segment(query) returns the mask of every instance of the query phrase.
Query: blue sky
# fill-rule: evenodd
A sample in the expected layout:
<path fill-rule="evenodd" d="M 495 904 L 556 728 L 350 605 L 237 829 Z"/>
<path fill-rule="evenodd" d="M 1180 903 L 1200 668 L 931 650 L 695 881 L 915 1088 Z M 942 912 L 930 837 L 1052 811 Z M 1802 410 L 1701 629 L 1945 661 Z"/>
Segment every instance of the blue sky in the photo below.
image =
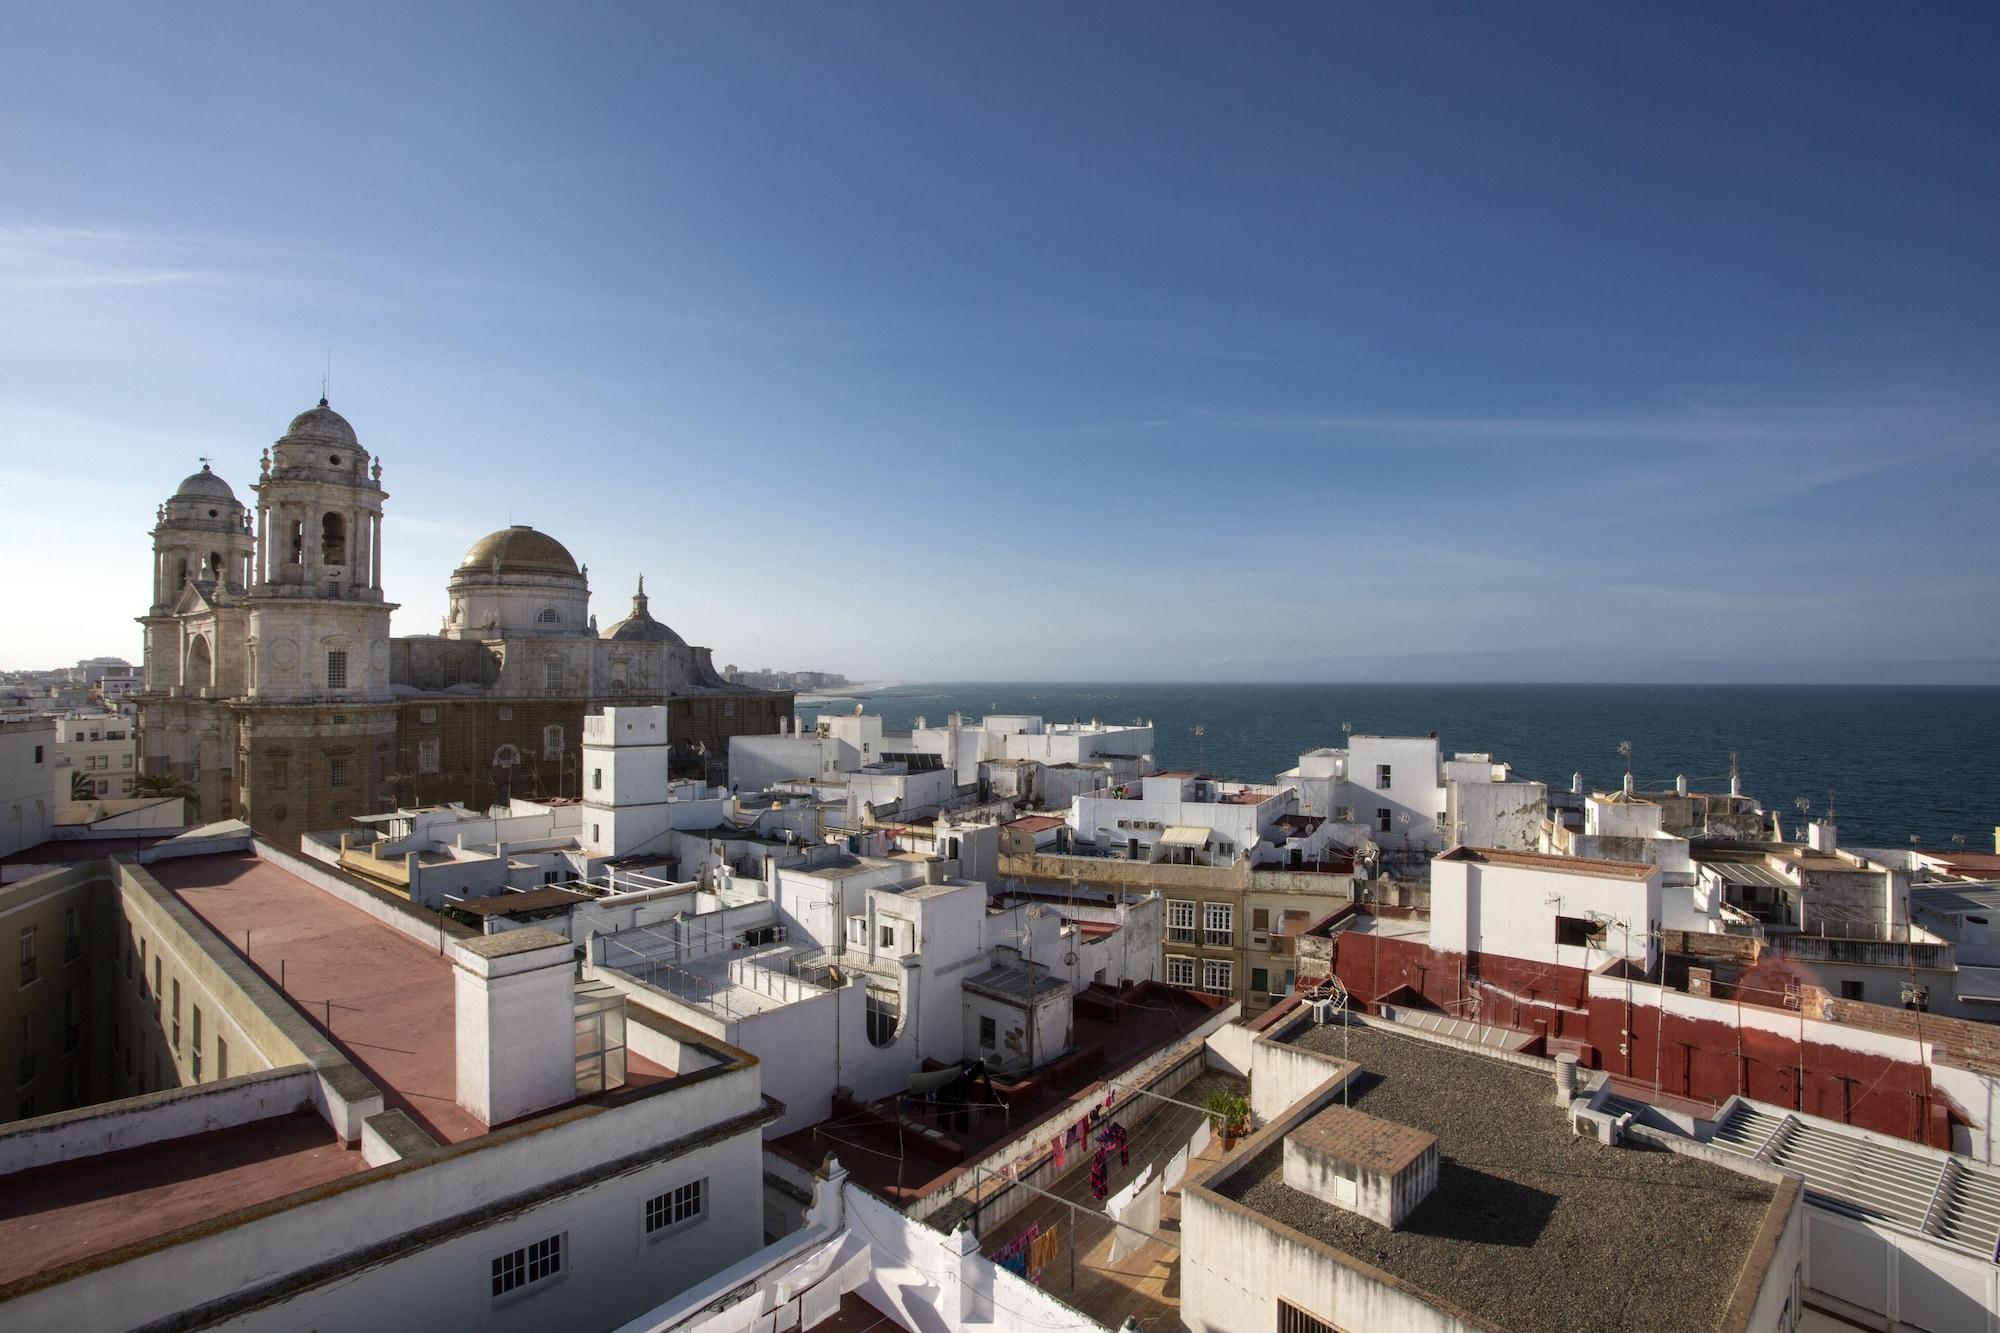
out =
<path fill-rule="evenodd" d="M 0 555 L 11 572 L 6 667 L 136 651 L 152 509 L 205 453 L 246 498 L 258 451 L 316 397 L 330 348 L 333 399 L 385 464 L 388 575 L 400 634 L 435 629 L 449 568 L 479 533 L 515 520 L 553 532 L 590 566 L 598 614 L 615 620 L 642 571 L 658 614 L 725 663 L 829 668 L 872 679 L 2000 680 L 2000 242 L 2000 11 L 1991 6 L 1677 6 L 1656 8 L 715 5 L 508 12 L 497 6 L 13 7 L 0 65 Z"/>

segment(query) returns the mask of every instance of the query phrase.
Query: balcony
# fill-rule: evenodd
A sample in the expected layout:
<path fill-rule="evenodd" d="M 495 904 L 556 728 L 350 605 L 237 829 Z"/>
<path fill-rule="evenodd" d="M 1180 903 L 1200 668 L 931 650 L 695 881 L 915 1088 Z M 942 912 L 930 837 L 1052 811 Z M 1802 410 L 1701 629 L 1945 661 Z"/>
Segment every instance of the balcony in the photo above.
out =
<path fill-rule="evenodd" d="M 1766 930 L 1765 947 L 1781 955 L 1809 962 L 1936 970 L 1949 970 L 1955 965 L 1952 945 L 1918 928 L 1913 932 L 1904 924 L 1838 921 L 1814 921 L 1802 932 Z"/>

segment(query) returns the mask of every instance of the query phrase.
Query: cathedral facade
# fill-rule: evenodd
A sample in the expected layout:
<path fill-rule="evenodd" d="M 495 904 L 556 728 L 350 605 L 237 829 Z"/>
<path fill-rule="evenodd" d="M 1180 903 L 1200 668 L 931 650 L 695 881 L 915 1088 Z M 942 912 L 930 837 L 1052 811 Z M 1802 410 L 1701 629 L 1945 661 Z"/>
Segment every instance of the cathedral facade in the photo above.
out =
<path fill-rule="evenodd" d="M 186 479 L 156 514 L 151 605 L 144 616 L 145 660 L 138 729 L 144 771 L 177 776 L 193 792 L 199 820 L 239 817 L 274 842 L 344 826 L 351 817 L 407 805 L 459 801 L 477 807 L 511 796 L 581 796 L 581 719 L 606 703 L 668 705 L 676 770 L 720 781 L 730 735 L 776 733 L 792 711 L 792 694 L 732 687 L 715 672 L 709 654 L 652 617 L 642 580 L 628 616 L 600 633 L 590 612 L 587 572 L 558 540 L 527 526 L 508 527 L 477 541 L 448 579 L 449 612 L 436 635 L 393 637 L 381 573 L 384 501 L 381 472 L 347 421 L 322 401 L 297 417 L 263 456 L 252 513 L 207 465 Z"/>

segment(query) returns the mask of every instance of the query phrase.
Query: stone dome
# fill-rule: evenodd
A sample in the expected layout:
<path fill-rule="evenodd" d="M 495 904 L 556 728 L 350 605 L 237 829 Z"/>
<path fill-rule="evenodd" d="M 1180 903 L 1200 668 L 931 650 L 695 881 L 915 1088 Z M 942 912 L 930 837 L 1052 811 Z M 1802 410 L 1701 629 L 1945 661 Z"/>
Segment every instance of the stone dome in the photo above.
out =
<path fill-rule="evenodd" d="M 326 399 L 322 398 L 317 405 L 294 417 L 286 432 L 285 439 L 315 444 L 346 447 L 352 449 L 359 448 L 357 435 L 349 422 L 329 406 Z"/>
<path fill-rule="evenodd" d="M 685 641 L 670 628 L 654 619 L 648 609 L 648 601 L 641 576 L 629 616 L 607 628 L 601 636 L 608 640 L 626 642 L 662 642 L 685 646 Z"/>
<path fill-rule="evenodd" d="M 176 489 L 175 497 L 196 500 L 220 500 L 233 504 L 237 502 L 232 489 L 224 479 L 213 473 L 209 465 L 204 463 L 200 471 L 184 479 Z"/>
<path fill-rule="evenodd" d="M 577 562 L 559 541 L 526 525 L 515 525 L 487 535 L 472 546 L 458 566 L 459 570 L 469 573 L 581 576 Z"/>

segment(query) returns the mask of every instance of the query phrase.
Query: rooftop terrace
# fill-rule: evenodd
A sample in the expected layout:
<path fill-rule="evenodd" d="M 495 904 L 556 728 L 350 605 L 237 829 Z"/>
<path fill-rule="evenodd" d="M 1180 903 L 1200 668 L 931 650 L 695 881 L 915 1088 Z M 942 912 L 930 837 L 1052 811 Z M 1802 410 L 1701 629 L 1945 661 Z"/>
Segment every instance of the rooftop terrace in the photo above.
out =
<path fill-rule="evenodd" d="M 1573 1134 L 1547 1075 L 1375 1027 L 1347 1028 L 1347 1055 L 1362 1067 L 1352 1087 L 1354 1109 L 1437 1136 L 1441 1164 L 1435 1191 L 1394 1231 L 1285 1186 L 1281 1139 L 1211 1185 L 1217 1193 L 1514 1333 L 1598 1333 L 1611 1328 L 1686 1333 L 1717 1328 L 1774 1194 L 1771 1186 L 1704 1161 L 1658 1149 L 1604 1146 Z M 1290 1043 L 1340 1058 L 1344 1032 L 1333 1025 L 1306 1029 Z"/>

